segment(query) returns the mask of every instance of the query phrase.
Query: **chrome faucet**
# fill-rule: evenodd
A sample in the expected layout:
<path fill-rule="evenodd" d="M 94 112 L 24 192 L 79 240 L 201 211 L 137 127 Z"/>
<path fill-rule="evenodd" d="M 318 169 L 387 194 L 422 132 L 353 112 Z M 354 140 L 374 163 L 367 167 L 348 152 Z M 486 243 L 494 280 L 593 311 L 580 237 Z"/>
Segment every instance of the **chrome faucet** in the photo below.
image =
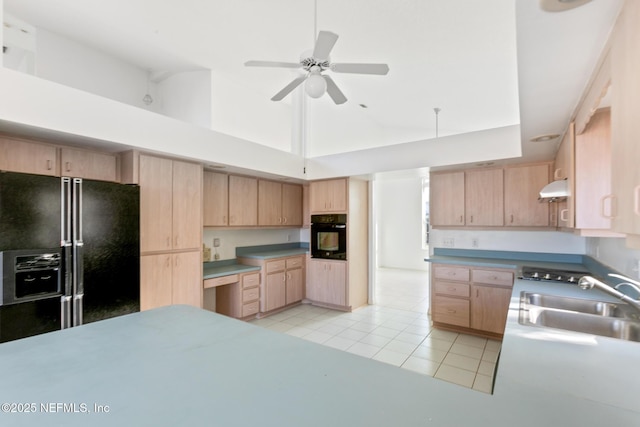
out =
<path fill-rule="evenodd" d="M 640 282 L 637 281 L 625 276 L 619 274 L 611 273 L 610 272 L 609 276 L 623 280 L 625 281 L 618 284 L 614 286 L 617 289 L 622 286 L 628 286 L 633 288 L 638 294 L 640 297 Z"/>
<path fill-rule="evenodd" d="M 622 285 L 623 283 L 616 286 L 616 288 L 610 286 L 598 280 L 591 276 L 582 276 L 578 282 L 578 286 L 582 289 L 586 290 L 591 289 L 595 287 L 627 303 L 633 307 L 640 311 L 640 301 L 636 300 L 621 292 L 616 289 L 617 287 Z M 626 283 L 630 285 L 635 288 L 638 286 L 633 283 Z M 620 277 L 618 275 L 612 277 Z M 626 280 L 627 278 L 622 279 Z"/>

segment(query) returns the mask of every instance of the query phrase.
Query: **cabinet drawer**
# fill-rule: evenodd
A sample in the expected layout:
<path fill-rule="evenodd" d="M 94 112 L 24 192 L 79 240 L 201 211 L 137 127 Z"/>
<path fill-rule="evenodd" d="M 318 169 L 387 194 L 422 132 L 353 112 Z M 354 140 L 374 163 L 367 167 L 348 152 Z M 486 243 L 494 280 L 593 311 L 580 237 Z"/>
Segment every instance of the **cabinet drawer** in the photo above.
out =
<path fill-rule="evenodd" d="M 480 283 L 511 287 L 513 284 L 513 272 L 505 271 L 477 270 L 473 269 L 472 272 L 472 281 L 475 283 Z"/>
<path fill-rule="evenodd" d="M 450 266 L 434 265 L 434 277 L 440 279 L 459 281 L 468 282 L 470 278 L 470 273 L 469 269 L 464 267 Z"/>
<path fill-rule="evenodd" d="M 248 274 L 243 276 L 242 279 L 242 285 L 243 289 L 247 289 L 253 287 L 255 287 L 259 285 L 260 278 L 260 274 L 258 273 L 254 273 L 252 274 Z"/>
<path fill-rule="evenodd" d="M 440 294 L 447 295 L 463 297 L 469 297 L 470 293 L 470 285 L 464 283 L 446 282 L 436 282 L 434 287 L 436 294 Z"/>
<path fill-rule="evenodd" d="M 289 269 L 295 268 L 302 267 L 303 263 L 303 258 L 301 257 L 297 257 L 293 258 L 290 258 L 286 259 L 286 268 Z"/>
<path fill-rule="evenodd" d="M 259 309 L 259 301 L 256 301 L 251 303 L 245 304 L 242 307 L 242 317 L 246 317 L 258 313 Z"/>
<path fill-rule="evenodd" d="M 242 297 L 243 303 L 254 301 L 259 299 L 259 290 L 258 286 L 253 288 L 244 290 L 242 293 Z"/>
<path fill-rule="evenodd" d="M 268 261 L 266 264 L 266 273 L 268 274 L 273 272 L 282 271 L 286 268 L 285 267 L 286 263 L 284 259 L 280 259 L 278 260 Z"/>
<path fill-rule="evenodd" d="M 435 296 L 432 307 L 433 311 L 432 315 L 434 321 L 454 325 L 465 327 L 469 327 L 469 309 L 470 307 L 469 300 L 454 298 Z"/>
<path fill-rule="evenodd" d="M 235 283 L 239 281 L 238 274 L 233 275 L 218 277 L 210 279 L 206 279 L 204 282 L 204 289 L 209 288 Z"/>

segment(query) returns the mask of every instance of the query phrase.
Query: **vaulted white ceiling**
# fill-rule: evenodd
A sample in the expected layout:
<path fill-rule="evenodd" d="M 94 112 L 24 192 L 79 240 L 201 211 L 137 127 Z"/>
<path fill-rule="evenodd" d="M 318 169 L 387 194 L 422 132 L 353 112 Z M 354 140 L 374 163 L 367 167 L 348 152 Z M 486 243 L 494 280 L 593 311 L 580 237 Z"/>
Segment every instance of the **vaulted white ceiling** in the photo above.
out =
<path fill-rule="evenodd" d="M 387 76 L 333 74 L 334 79 L 350 101 L 338 107 L 326 96 L 318 100 L 307 99 L 307 155 L 328 158 L 350 152 L 400 144 L 426 145 L 436 137 L 434 107 L 442 109 L 438 117 L 439 137 L 452 136 L 457 151 L 465 151 L 465 144 L 480 159 L 510 157 L 521 149 L 525 160 L 551 159 L 559 140 L 536 146 L 527 142 L 532 136 L 549 133 L 563 133 L 599 56 L 621 3 L 617 0 L 595 0 L 573 10 L 555 13 L 541 11 L 536 0 L 317 0 L 317 16 L 314 16 L 314 0 L 4 0 L 4 10 L 34 25 L 62 35 L 154 71 L 197 69 L 212 69 L 214 82 L 231 82 L 244 90 L 236 92 L 220 91 L 216 105 L 251 103 L 261 105 L 251 113 L 268 116 L 283 106 L 266 101 L 296 76 L 291 70 L 248 68 L 242 65 L 250 59 L 296 62 L 300 54 L 313 46 L 315 27 L 340 34 L 331 56 L 333 62 L 386 62 L 391 69 Z M 243 128 L 252 127 L 252 141 L 270 146 L 274 141 L 260 140 L 260 127 L 267 124 L 248 115 L 236 120 L 214 124 L 223 131 L 244 138 Z M 477 145 L 486 143 L 486 131 L 515 127 L 521 135 L 508 134 L 507 151 L 488 144 L 486 151 Z M 438 161 L 438 149 L 424 152 L 424 162 L 389 162 L 390 168 L 420 167 L 456 163 L 448 157 Z M 287 119 L 267 126 L 295 127 L 293 112 Z M 292 109 L 298 107 L 290 96 L 281 101 Z M 477 159 L 472 156 L 459 163 L 472 163 Z"/>

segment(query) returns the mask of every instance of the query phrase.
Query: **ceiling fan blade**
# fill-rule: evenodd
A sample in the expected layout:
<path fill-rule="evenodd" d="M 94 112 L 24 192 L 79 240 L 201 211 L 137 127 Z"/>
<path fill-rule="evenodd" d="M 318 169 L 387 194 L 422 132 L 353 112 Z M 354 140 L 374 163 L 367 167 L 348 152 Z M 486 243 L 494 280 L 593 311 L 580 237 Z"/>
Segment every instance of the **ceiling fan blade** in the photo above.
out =
<path fill-rule="evenodd" d="M 286 68 L 300 68 L 302 65 L 299 63 L 280 62 L 272 61 L 267 61 L 252 60 L 245 62 L 245 66 L 273 67 Z"/>
<path fill-rule="evenodd" d="M 308 76 L 302 76 L 297 78 L 292 81 L 280 91 L 270 99 L 273 101 L 279 101 L 281 100 L 303 82 L 307 77 Z"/>
<path fill-rule="evenodd" d="M 334 33 L 326 31 L 320 31 L 317 38 L 315 45 L 314 50 L 312 55 L 316 60 L 323 61 L 327 60 L 330 52 L 338 39 L 338 35 Z"/>
<path fill-rule="evenodd" d="M 330 68 L 332 71 L 340 73 L 372 74 L 373 75 L 385 75 L 389 72 L 389 68 L 387 64 L 370 64 L 348 63 L 340 63 L 338 64 L 331 64 Z"/>
<path fill-rule="evenodd" d="M 327 84 L 327 92 L 334 102 L 336 104 L 341 104 L 346 103 L 347 99 L 337 86 L 331 77 L 325 75 L 321 75 L 325 80 Z"/>

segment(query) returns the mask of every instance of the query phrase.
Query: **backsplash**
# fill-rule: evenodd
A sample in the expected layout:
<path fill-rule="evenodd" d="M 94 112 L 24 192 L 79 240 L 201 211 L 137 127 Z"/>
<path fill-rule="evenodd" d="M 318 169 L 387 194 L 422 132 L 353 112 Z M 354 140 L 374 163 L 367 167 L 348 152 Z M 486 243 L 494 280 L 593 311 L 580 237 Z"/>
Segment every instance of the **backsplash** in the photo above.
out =
<path fill-rule="evenodd" d="M 216 252 L 220 255 L 219 260 L 234 259 L 236 256 L 236 248 L 239 247 L 299 242 L 305 240 L 301 240 L 301 229 L 250 229 L 232 230 L 212 228 L 204 228 L 203 237 L 203 243 L 212 250 L 212 261 Z M 213 245 L 214 238 L 220 239 L 220 246 L 216 248 Z"/>
<path fill-rule="evenodd" d="M 586 254 L 596 259 L 601 263 L 611 267 L 621 273 L 632 278 L 640 279 L 640 250 L 630 249 L 626 247 L 624 238 L 586 238 Z"/>
<path fill-rule="evenodd" d="M 433 247 L 468 249 L 531 252 L 586 254 L 586 238 L 568 233 L 551 231 L 479 230 L 449 230 L 437 229 L 430 232 L 430 253 L 433 254 Z"/>

